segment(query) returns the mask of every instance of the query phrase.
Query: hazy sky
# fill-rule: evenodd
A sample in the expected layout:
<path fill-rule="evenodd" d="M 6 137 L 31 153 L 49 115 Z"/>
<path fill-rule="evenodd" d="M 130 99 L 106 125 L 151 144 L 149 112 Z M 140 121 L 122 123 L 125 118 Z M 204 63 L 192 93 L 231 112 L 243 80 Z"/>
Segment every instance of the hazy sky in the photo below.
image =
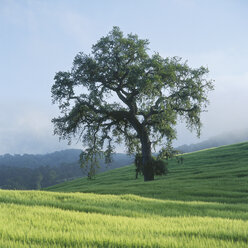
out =
<path fill-rule="evenodd" d="M 141 38 L 149 39 L 151 51 L 157 51 L 163 56 L 179 56 L 188 61 L 191 67 L 208 66 L 210 71 L 209 78 L 215 79 L 215 91 L 210 94 L 211 103 L 208 108 L 208 112 L 202 115 L 203 126 L 202 133 L 202 140 L 226 131 L 244 128 L 248 126 L 247 108 L 248 104 L 248 12 L 248 0 L 160 0 L 127 0 L 123 1 L 109 0 L 5 0 L 0 0 L 0 105 L 1 109 L 0 122 L 0 154 L 7 153 L 44 153 L 69 147 L 64 143 L 59 143 L 58 137 L 53 136 L 53 128 L 50 120 L 58 114 L 57 106 L 51 104 L 51 95 L 50 91 L 55 73 L 61 70 L 70 70 L 73 59 L 78 52 L 82 51 L 89 53 L 92 45 L 101 37 L 106 35 L 114 26 L 119 26 L 124 33 L 136 33 Z M 182 124 L 178 128 L 178 139 L 174 145 L 187 144 L 197 142 L 196 135 L 187 131 Z M 80 147 L 80 144 L 74 144 L 68 148 Z"/>

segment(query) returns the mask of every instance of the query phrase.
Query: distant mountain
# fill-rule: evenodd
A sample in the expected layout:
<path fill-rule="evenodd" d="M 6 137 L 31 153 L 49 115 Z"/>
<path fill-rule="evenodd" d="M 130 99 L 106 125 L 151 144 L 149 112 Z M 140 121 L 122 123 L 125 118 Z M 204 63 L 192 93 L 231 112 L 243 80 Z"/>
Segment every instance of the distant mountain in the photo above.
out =
<path fill-rule="evenodd" d="M 0 157 L 0 165 L 20 167 L 31 168 L 36 168 L 42 166 L 58 166 L 62 164 L 68 164 L 77 162 L 79 160 L 79 156 L 81 152 L 81 150 L 77 149 L 70 149 L 66 150 L 58 151 L 52 153 L 44 154 L 39 154 L 35 155 L 31 154 L 25 154 L 21 155 L 17 154 L 13 155 L 8 154 L 2 155 Z"/>
<path fill-rule="evenodd" d="M 60 182 L 71 180 L 80 177 L 87 176 L 87 171 L 81 170 L 79 162 L 79 156 L 82 150 L 74 149 L 70 149 L 42 155 L 31 155 L 27 154 L 21 155 L 13 155 L 7 154 L 0 156 L 0 188 L 9 189 L 38 189 L 56 184 Z M 100 167 L 96 172 L 103 172 L 112 169 L 121 167 L 133 163 L 133 157 L 126 154 L 113 154 L 113 162 L 107 165 L 102 158 L 99 163 Z"/>
<path fill-rule="evenodd" d="M 80 149 L 66 149 L 68 150 L 57 151 L 52 153 L 44 154 L 40 154 L 36 155 L 30 154 L 18 155 L 20 154 L 12 155 L 8 154 L 2 155 L 0 157 L 0 166 L 11 166 L 25 168 L 37 168 L 41 166 L 49 166 L 53 167 L 62 165 L 71 164 L 78 164 L 79 166 L 79 158 L 81 151 Z M 134 159 L 126 154 L 122 154 L 118 153 L 113 155 L 113 161 L 110 165 L 111 168 L 111 164 L 113 165 L 117 163 L 121 165 L 121 166 L 132 163 L 133 160 Z M 103 165 L 105 164 L 103 160 L 101 160 L 99 164 Z"/>
<path fill-rule="evenodd" d="M 237 143 L 244 142 L 248 141 L 248 129 L 244 129 L 246 130 L 242 130 L 224 133 L 220 135 L 213 137 L 205 141 L 193 144 L 187 145 L 183 145 L 176 148 L 176 150 L 178 150 L 184 153 L 196 151 L 209 148 L 222 146 L 225 145 L 229 145 Z"/>

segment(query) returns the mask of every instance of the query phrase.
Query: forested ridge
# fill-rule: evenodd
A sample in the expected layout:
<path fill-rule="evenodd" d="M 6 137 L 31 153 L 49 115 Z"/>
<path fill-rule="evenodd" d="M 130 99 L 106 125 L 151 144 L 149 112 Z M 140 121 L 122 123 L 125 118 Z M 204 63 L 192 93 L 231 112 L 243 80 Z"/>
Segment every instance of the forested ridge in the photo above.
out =
<path fill-rule="evenodd" d="M 85 171 L 80 168 L 79 157 L 81 150 L 73 149 L 65 150 L 43 155 L 31 155 L 27 154 L 21 155 L 12 155 L 8 154 L 0 156 L 0 188 L 7 189 L 39 189 L 43 187 L 47 187 L 65 181 L 71 180 L 80 177 L 87 176 L 87 171 Z M 133 158 L 125 154 L 113 154 L 113 162 L 108 165 L 104 164 L 104 160 L 100 160 L 98 172 L 102 172 L 111 169 L 117 168 L 132 163 Z"/>

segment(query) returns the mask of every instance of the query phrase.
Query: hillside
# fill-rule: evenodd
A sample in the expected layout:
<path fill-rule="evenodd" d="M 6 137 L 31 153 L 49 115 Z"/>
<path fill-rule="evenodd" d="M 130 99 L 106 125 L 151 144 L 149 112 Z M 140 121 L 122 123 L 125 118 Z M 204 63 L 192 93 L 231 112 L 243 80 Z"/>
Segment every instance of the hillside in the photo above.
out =
<path fill-rule="evenodd" d="M 79 179 L 51 187 L 46 190 L 62 192 L 34 191 L 22 191 L 0 190 L 0 247 L 122 247 L 158 247 L 191 248 L 215 247 L 222 248 L 247 248 L 248 238 L 248 142 L 211 149 L 184 155 L 184 164 L 177 164 L 175 160 L 170 161 L 169 169 L 170 173 L 151 182 L 143 182 L 142 178 L 134 180 L 134 166 L 128 166 L 102 173 L 95 180 Z"/>
<path fill-rule="evenodd" d="M 185 200 L 195 200 L 221 202 L 236 203 L 248 203 L 248 143 L 241 143 L 233 145 L 225 146 L 217 148 L 200 151 L 183 155 L 184 159 L 184 164 L 178 164 L 175 159 L 169 161 L 169 175 L 158 177 L 153 181 L 148 183 L 144 183 L 142 177 L 135 181 L 134 166 L 128 166 L 97 175 L 96 180 L 79 179 L 50 187 L 46 190 L 65 192 L 88 192 L 106 194 L 133 194 L 141 196 L 162 199 Z"/>

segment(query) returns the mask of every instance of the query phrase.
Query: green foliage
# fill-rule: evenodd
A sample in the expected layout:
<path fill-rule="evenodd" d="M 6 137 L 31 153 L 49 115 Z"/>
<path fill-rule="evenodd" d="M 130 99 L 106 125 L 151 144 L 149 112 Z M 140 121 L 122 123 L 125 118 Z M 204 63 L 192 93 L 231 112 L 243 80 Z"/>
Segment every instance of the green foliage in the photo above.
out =
<path fill-rule="evenodd" d="M 152 157 L 152 167 L 154 171 L 154 175 L 166 175 L 168 173 L 168 169 L 167 168 L 168 162 L 158 158 Z M 143 174 L 143 159 L 141 154 L 136 154 L 134 163 L 136 170 L 135 168 L 136 175 L 136 179 L 138 178 L 138 174 L 144 175 Z"/>
<path fill-rule="evenodd" d="M 135 155 L 135 157 L 134 164 L 136 168 L 135 169 L 136 175 L 136 179 L 138 178 L 138 174 L 143 174 L 143 164 L 142 155 L 138 153 Z"/>
<path fill-rule="evenodd" d="M 88 178 L 89 179 L 93 179 L 96 173 L 96 170 L 99 169 L 99 161 L 98 156 L 102 153 L 96 153 L 92 154 L 86 150 L 86 152 L 82 152 L 80 155 L 80 160 L 83 170 L 85 171 Z"/>
<path fill-rule="evenodd" d="M 70 142 L 72 137 L 79 136 L 86 149 L 87 156 L 82 156 L 82 167 L 93 167 L 97 166 L 96 158 L 103 153 L 109 159 L 116 145 L 123 141 L 129 153 L 141 153 L 145 157 L 150 157 L 152 148 L 165 143 L 166 138 L 170 143 L 176 136 L 175 127 L 179 118 L 185 119 L 188 128 L 195 128 L 200 135 L 200 114 L 205 108 L 208 102 L 207 95 L 209 91 L 213 89 L 212 81 L 206 78 L 209 69 L 202 67 L 193 70 L 179 57 L 163 58 L 157 53 L 149 55 L 148 40 L 139 39 L 137 35 L 129 34 L 125 37 L 118 27 L 114 27 L 112 31 L 106 36 L 101 38 L 92 48 L 91 54 L 87 55 L 82 52 L 75 57 L 71 71 L 56 73 L 52 93 L 53 103 L 58 103 L 62 115 L 53 119 L 54 127 L 54 133 Z M 117 96 L 119 100 L 114 100 L 113 96 Z"/>
<path fill-rule="evenodd" d="M 161 175 L 159 176 L 166 175 L 168 173 L 168 169 L 167 168 L 168 162 L 165 161 L 160 159 L 154 159 L 153 162 L 154 174 L 157 175 Z"/>

